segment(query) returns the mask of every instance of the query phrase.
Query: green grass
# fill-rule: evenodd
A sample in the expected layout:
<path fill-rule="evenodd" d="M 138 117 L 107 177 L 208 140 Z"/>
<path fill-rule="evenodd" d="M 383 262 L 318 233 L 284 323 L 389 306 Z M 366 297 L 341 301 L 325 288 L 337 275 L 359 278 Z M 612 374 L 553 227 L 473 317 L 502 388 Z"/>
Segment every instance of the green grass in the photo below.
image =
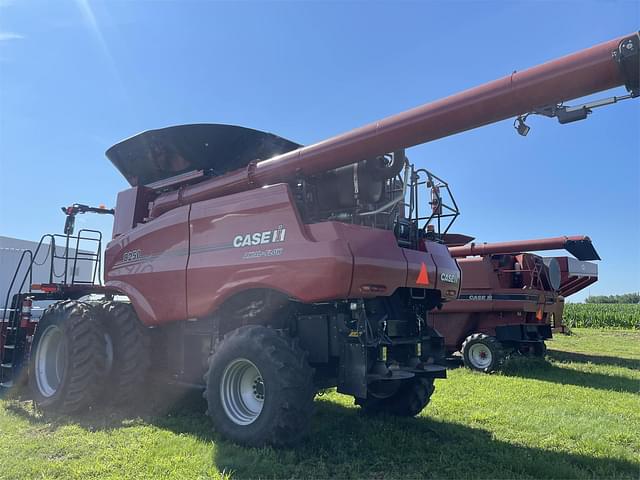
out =
<path fill-rule="evenodd" d="M 640 304 L 592 304 L 594 303 L 581 304 L 567 303 L 564 308 L 563 319 L 564 323 L 570 327 L 599 328 L 612 328 L 635 329 L 640 330 Z"/>
<path fill-rule="evenodd" d="M 197 396 L 179 400 L 166 397 L 169 392 L 149 392 L 149 400 L 163 398 L 171 407 L 168 414 L 148 414 L 142 418 L 127 418 L 115 412 L 96 411 L 80 419 L 46 418 L 34 411 L 29 401 L 0 401 L 0 477 L 13 479 L 38 478 L 327 478 L 640 478 L 640 331 L 575 329 L 572 336 L 559 336 L 549 343 L 548 363 L 519 360 L 509 362 L 504 373 L 486 376 L 459 368 L 450 372 L 448 380 L 439 381 L 431 404 L 416 419 L 367 418 L 360 415 L 349 397 L 331 393 L 318 398 L 308 439 L 294 450 L 246 449 L 221 440 L 213 431 Z"/>

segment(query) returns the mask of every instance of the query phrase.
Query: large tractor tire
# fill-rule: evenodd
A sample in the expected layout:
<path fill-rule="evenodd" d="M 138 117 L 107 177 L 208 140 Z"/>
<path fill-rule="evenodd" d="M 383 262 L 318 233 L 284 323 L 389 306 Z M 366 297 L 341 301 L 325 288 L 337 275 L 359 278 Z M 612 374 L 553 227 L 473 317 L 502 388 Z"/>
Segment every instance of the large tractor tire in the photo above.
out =
<path fill-rule="evenodd" d="M 29 364 L 29 383 L 33 398 L 37 405 L 44 410 L 67 414 L 77 412 L 88 407 L 94 403 L 102 385 L 106 354 L 104 346 L 104 331 L 92 307 L 82 302 L 66 300 L 54 304 L 47 308 L 41 318 L 34 337 Z"/>
<path fill-rule="evenodd" d="M 143 391 L 150 364 L 150 341 L 147 328 L 140 322 L 131 304 L 122 302 L 109 301 L 100 303 L 97 307 L 100 313 L 99 317 L 105 332 L 105 339 L 107 355 L 105 366 L 104 394 L 112 404 L 131 406 L 139 399 Z"/>
<path fill-rule="evenodd" d="M 208 413 L 217 432 L 237 443 L 249 446 L 271 445 L 276 447 L 294 444 L 304 435 L 312 414 L 315 392 L 312 369 L 307 363 L 307 353 L 300 348 L 297 341 L 283 332 L 261 326 L 243 326 L 228 333 L 216 347 L 209 360 L 209 370 L 205 376 L 206 388 L 204 396 L 208 404 Z"/>
<path fill-rule="evenodd" d="M 364 414 L 380 414 L 384 413 L 396 416 L 409 417 L 418 415 L 428 404 L 435 389 L 433 378 L 415 377 L 409 380 L 404 380 L 396 389 L 389 391 L 386 388 L 378 392 L 373 385 L 369 390 L 366 399 L 356 398 L 355 403 L 360 406 Z"/>
<path fill-rule="evenodd" d="M 544 359 L 546 355 L 547 351 L 546 343 L 543 340 L 542 342 L 534 344 L 532 351 L 534 357 Z"/>
<path fill-rule="evenodd" d="M 541 341 L 536 343 L 524 343 L 519 346 L 516 350 L 519 354 L 525 357 L 533 357 L 537 358 L 544 359 L 547 349 L 545 342 Z"/>
<path fill-rule="evenodd" d="M 475 333 L 467 337 L 463 343 L 461 349 L 464 363 L 467 368 L 486 373 L 496 372 L 502 365 L 505 359 L 505 354 L 501 343 L 494 337 L 479 333 Z"/>

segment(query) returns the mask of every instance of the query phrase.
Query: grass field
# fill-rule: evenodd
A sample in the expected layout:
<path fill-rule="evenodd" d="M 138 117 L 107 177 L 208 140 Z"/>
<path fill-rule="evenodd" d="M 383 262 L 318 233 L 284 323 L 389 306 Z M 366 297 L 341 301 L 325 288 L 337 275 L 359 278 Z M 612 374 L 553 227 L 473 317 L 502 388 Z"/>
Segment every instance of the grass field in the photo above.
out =
<path fill-rule="evenodd" d="M 245 449 L 219 439 L 198 409 L 204 408 L 194 395 L 182 400 L 165 415 L 149 413 L 140 418 L 129 418 L 116 412 L 96 411 L 82 419 L 46 418 L 34 412 L 29 402 L 0 401 L 0 477 L 14 479 L 37 478 L 327 478 L 640 478 L 640 331 L 574 329 L 573 336 L 559 336 L 549 343 L 548 363 L 512 360 L 502 374 L 482 375 L 459 368 L 450 372 L 448 380 L 439 381 L 431 404 L 416 419 L 364 418 L 352 404 L 352 399 L 333 392 L 318 398 L 309 438 L 295 450 Z M 148 392 L 150 402 L 163 397 L 169 403 L 166 392 Z"/>
<path fill-rule="evenodd" d="M 570 327 L 601 328 L 618 328 L 635 329 L 640 330 L 640 304 L 582 304 L 566 303 L 563 317 L 564 323 Z"/>

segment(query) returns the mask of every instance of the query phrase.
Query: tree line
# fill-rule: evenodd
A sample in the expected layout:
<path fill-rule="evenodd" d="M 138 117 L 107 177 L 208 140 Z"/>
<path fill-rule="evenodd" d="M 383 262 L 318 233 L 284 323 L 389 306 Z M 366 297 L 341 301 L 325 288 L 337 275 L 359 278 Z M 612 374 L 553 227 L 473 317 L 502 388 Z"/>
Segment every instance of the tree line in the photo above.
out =
<path fill-rule="evenodd" d="M 636 304 L 640 303 L 640 293 L 625 293 L 627 294 L 615 295 L 611 295 L 591 296 L 587 297 L 585 301 L 586 303 L 603 304 Z"/>

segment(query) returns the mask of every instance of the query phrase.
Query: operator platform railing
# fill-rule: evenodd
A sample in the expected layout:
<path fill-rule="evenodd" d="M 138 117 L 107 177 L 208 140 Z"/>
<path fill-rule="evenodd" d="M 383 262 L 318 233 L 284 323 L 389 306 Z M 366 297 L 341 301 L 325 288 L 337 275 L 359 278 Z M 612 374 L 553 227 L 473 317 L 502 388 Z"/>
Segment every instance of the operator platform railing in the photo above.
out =
<path fill-rule="evenodd" d="M 9 300 L 12 295 L 32 292 L 34 266 L 44 266 L 48 263 L 48 284 L 61 286 L 82 285 L 102 285 L 102 233 L 96 230 L 82 229 L 76 235 L 46 234 L 42 236 L 35 250 L 26 249 L 22 252 L 5 297 L 4 308 L 2 315 L 2 323 L 6 321 L 7 314 L 13 310 L 13 304 L 10 308 Z M 85 278 L 79 277 L 79 265 L 84 262 L 92 263 L 90 276 Z M 64 266 L 64 272 L 58 272 L 56 268 L 56 260 L 61 260 Z M 56 239 L 62 239 L 64 247 L 59 251 L 56 244 Z M 93 244 L 94 248 L 90 250 L 82 249 L 88 244 Z M 38 257 L 41 253 L 45 255 L 41 261 Z M 25 269 L 26 264 L 26 269 L 21 278 L 20 273 Z"/>

